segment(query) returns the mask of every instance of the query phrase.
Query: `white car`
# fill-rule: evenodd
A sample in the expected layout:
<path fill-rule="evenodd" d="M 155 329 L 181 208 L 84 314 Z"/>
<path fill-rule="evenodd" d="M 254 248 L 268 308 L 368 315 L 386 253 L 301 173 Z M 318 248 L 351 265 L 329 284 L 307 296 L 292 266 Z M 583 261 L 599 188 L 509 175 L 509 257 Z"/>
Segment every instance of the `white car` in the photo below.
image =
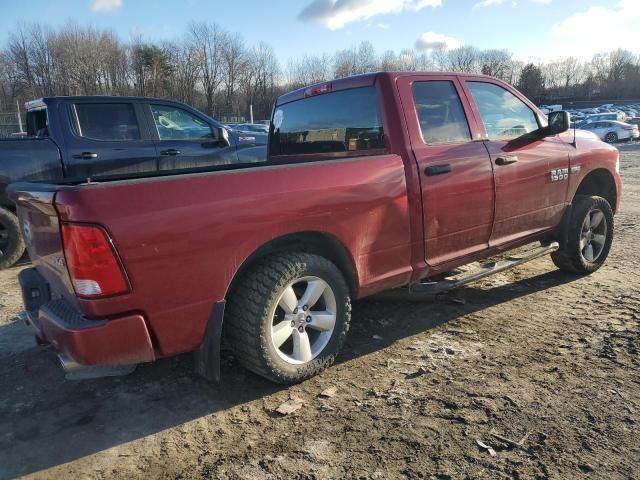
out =
<path fill-rule="evenodd" d="M 608 143 L 614 143 L 620 140 L 626 140 L 637 139 L 640 135 L 638 125 L 632 125 L 619 121 L 607 120 L 605 121 L 599 121 L 591 122 L 581 125 L 580 129 L 590 131 L 598 135 L 600 139 Z"/>

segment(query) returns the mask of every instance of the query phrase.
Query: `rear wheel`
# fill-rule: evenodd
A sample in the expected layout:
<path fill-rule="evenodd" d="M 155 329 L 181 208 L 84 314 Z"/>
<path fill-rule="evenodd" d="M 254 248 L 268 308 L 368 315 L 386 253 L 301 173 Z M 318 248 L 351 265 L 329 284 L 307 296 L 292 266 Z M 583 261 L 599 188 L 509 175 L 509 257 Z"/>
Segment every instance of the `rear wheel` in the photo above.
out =
<path fill-rule="evenodd" d="M 613 239 L 614 226 L 613 213 L 610 205 L 604 198 L 596 196 L 576 196 L 571 216 L 569 220 L 568 236 L 566 244 L 551 255 L 552 259 L 556 266 L 562 270 L 577 273 L 591 273 L 601 267 L 608 255 Z"/>
<path fill-rule="evenodd" d="M 0 268 L 7 268 L 12 266 L 20 259 L 24 252 L 25 248 L 24 240 L 21 234 L 18 219 L 13 213 L 0 207 Z"/>
<path fill-rule="evenodd" d="M 225 328 L 225 334 L 236 356 L 245 367 L 262 376 L 279 383 L 295 383 L 311 377 L 333 363 L 345 340 L 349 326 L 351 310 L 349 291 L 340 270 L 327 259 L 313 254 L 293 253 L 270 256 L 248 271 L 240 281 L 229 299 Z"/>
<path fill-rule="evenodd" d="M 605 141 L 608 143 L 614 143 L 618 141 L 618 137 L 617 133 L 613 132 L 610 132 L 605 135 Z"/>

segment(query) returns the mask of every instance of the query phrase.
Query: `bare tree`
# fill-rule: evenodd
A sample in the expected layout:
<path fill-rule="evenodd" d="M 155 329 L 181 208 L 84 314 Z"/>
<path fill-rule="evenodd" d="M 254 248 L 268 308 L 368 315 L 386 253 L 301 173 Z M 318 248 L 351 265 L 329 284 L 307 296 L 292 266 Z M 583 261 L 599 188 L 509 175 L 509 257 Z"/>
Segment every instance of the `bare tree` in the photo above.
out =
<path fill-rule="evenodd" d="M 248 64 L 248 57 L 245 45 L 243 39 L 237 34 L 232 35 L 228 35 L 221 48 L 222 72 L 222 82 L 224 87 L 225 103 L 228 110 L 232 109 L 238 84 L 240 79 L 244 74 Z"/>
<path fill-rule="evenodd" d="M 208 114 L 213 115 L 215 110 L 215 94 L 223 79 L 223 52 L 224 46 L 227 42 L 228 33 L 215 24 L 200 22 L 194 22 L 188 28 L 189 39 L 191 46 L 195 50 L 200 77 L 206 100 L 206 109 Z"/>
<path fill-rule="evenodd" d="M 489 49 L 480 52 L 479 57 L 480 69 L 483 74 L 495 77 L 504 80 L 509 81 L 511 75 L 512 65 L 512 54 L 506 50 Z"/>
<path fill-rule="evenodd" d="M 334 77 L 342 77 L 376 71 L 379 63 L 374 49 L 371 43 L 367 41 L 362 41 L 358 48 L 354 47 L 339 51 L 335 54 L 334 61 Z"/>
<path fill-rule="evenodd" d="M 289 88 L 298 88 L 304 86 L 329 80 L 333 77 L 332 66 L 332 58 L 327 54 L 319 55 L 305 55 L 297 59 L 289 60 L 286 71 L 286 82 Z"/>
<path fill-rule="evenodd" d="M 479 52 L 475 47 L 469 46 L 462 46 L 452 50 L 447 51 L 448 63 L 450 70 L 455 72 L 474 73 L 479 71 L 478 65 L 479 57 Z"/>

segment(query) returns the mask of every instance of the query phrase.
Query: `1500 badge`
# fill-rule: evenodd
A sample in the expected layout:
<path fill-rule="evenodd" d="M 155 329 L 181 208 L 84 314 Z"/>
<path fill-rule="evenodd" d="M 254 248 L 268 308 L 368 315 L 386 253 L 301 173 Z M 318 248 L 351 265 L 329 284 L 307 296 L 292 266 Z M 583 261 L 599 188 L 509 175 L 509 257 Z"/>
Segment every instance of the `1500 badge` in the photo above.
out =
<path fill-rule="evenodd" d="M 562 169 L 558 169 L 552 170 L 550 171 L 551 181 L 554 182 L 560 181 L 568 179 L 569 174 L 569 170 L 568 168 L 564 168 Z"/>

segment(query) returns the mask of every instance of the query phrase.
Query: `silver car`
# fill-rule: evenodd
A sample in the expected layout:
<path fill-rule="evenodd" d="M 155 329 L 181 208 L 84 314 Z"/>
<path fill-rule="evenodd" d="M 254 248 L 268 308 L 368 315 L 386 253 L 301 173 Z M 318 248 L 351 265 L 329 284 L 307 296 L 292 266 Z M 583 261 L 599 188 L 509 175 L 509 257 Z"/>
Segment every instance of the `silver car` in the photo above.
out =
<path fill-rule="evenodd" d="M 600 121 L 590 122 L 583 124 L 578 128 L 590 131 L 598 135 L 600 139 L 608 143 L 614 143 L 620 140 L 626 140 L 637 139 L 640 135 L 638 125 L 632 125 L 619 121 L 608 120 L 604 121 Z"/>

